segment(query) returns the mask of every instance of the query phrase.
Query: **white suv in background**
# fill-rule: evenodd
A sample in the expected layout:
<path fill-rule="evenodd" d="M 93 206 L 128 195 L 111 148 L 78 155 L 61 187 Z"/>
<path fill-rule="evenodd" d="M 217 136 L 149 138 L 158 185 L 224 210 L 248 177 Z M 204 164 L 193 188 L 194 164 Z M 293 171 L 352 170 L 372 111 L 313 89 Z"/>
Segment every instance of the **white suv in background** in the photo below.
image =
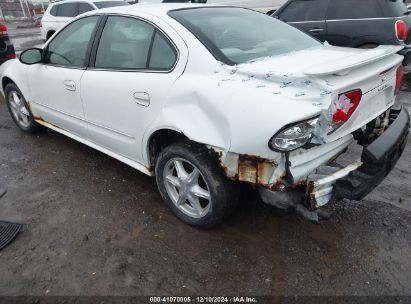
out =
<path fill-rule="evenodd" d="M 89 0 L 65 0 L 51 3 L 48 7 L 42 18 L 41 23 L 41 35 L 44 40 L 48 40 L 51 36 L 65 24 L 72 19 L 78 15 L 89 11 L 109 7 L 128 5 L 127 1 L 119 0 L 97 0 L 93 1 Z"/>

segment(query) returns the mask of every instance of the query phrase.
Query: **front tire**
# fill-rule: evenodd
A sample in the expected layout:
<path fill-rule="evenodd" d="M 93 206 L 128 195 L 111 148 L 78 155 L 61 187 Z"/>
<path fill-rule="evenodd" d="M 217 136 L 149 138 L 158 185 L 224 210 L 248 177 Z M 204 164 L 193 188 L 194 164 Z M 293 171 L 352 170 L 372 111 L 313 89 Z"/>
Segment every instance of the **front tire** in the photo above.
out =
<path fill-rule="evenodd" d="M 34 118 L 26 101 L 23 95 L 19 89 L 14 83 L 10 83 L 5 87 L 5 91 L 6 103 L 10 114 L 15 123 L 23 132 L 32 133 L 36 133 L 44 130 L 45 128 L 39 124 L 34 121 Z"/>
<path fill-rule="evenodd" d="M 231 213 L 235 208 L 237 200 L 237 188 L 235 184 L 225 178 L 218 168 L 215 162 L 208 154 L 206 149 L 194 144 L 186 143 L 179 143 L 168 146 L 162 151 L 157 159 L 155 169 L 157 184 L 162 197 L 173 212 L 179 219 L 193 226 L 201 228 L 211 228 L 221 223 L 225 217 Z"/>

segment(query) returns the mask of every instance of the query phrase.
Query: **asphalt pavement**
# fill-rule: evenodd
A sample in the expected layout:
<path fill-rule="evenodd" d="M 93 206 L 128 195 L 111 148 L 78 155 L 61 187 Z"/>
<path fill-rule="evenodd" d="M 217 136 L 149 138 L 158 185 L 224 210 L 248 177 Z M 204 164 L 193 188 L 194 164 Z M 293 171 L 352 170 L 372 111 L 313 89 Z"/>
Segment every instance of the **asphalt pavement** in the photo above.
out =
<path fill-rule="evenodd" d="M 187 226 L 174 217 L 164 204 L 156 188 L 155 180 L 103 154 L 52 131 L 36 135 L 23 134 L 15 127 L 4 104 L 0 102 L 0 188 L 7 189 L 6 195 L 0 199 L 0 220 L 14 221 L 25 224 L 18 237 L 7 247 L 0 252 L 0 295 L 266 295 L 411 295 L 411 143 L 407 146 L 400 161 L 384 182 L 361 202 L 345 201 L 331 205 L 332 219 L 316 224 L 310 223 L 291 212 L 281 211 L 263 204 L 253 190 L 244 189 L 239 210 L 218 229 L 204 231 Z M 39 39 L 31 34 L 39 29 L 11 29 L 10 34 L 17 33 L 13 40 L 19 50 L 36 45 Z M 411 96 L 406 83 L 398 101 L 411 109 Z"/>

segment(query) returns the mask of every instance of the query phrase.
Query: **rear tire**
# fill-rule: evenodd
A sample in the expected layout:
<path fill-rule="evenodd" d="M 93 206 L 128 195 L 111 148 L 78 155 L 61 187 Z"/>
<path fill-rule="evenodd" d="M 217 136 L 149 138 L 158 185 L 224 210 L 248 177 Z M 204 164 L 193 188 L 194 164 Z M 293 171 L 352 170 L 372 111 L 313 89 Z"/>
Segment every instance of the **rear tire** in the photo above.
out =
<path fill-rule="evenodd" d="M 161 196 L 175 215 L 181 220 L 190 225 L 201 228 L 212 228 L 219 224 L 234 210 L 237 203 L 237 185 L 225 178 L 215 162 L 208 154 L 206 149 L 200 146 L 189 143 L 176 143 L 167 147 L 162 151 L 157 159 L 155 169 L 157 183 Z"/>
<path fill-rule="evenodd" d="M 17 86 L 13 83 L 8 83 L 4 89 L 7 107 L 11 116 L 15 123 L 23 132 L 30 133 L 37 133 L 45 130 L 45 127 L 41 125 L 34 121 L 34 118 L 28 105 L 23 95 Z"/>

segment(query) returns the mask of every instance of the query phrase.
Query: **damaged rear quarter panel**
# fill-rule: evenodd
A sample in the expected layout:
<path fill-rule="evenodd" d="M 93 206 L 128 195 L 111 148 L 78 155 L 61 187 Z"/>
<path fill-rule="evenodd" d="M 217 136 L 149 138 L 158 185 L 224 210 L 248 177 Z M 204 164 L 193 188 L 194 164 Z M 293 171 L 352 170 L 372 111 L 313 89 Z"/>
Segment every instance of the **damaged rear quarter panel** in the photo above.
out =
<path fill-rule="evenodd" d="M 283 180 L 285 172 L 284 155 L 271 150 L 268 146 L 268 142 L 272 136 L 287 124 L 313 117 L 321 111 L 318 102 L 319 92 L 315 103 L 310 100 L 301 102 L 299 98 L 288 98 L 286 94 L 274 94 L 263 87 L 258 88 L 259 83 L 249 83 L 245 86 L 241 79 L 230 81 L 222 81 L 217 77 L 205 77 L 194 73 L 190 74 L 189 68 L 185 74 L 178 79 L 173 88 L 169 98 L 165 103 L 161 114 L 147 135 L 159 129 L 171 129 L 180 132 L 193 141 L 205 144 L 209 147 L 219 163 L 227 177 L 231 179 L 244 181 L 269 187 Z"/>

